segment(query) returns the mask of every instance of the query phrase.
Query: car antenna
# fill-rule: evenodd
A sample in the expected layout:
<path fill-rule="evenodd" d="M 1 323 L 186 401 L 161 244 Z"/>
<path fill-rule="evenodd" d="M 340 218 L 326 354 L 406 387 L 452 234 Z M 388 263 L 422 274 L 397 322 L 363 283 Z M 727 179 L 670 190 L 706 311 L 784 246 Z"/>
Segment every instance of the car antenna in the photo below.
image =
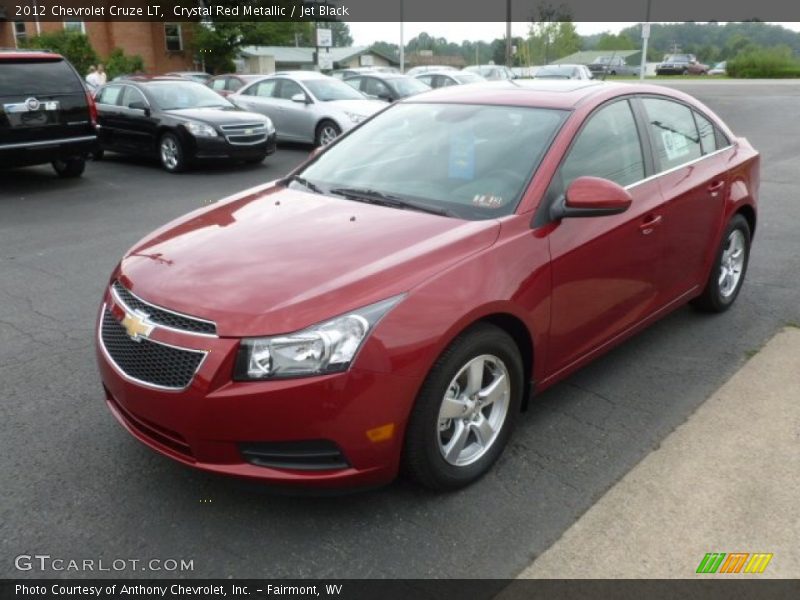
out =
<path fill-rule="evenodd" d="M 610 64 L 604 68 L 603 73 L 602 81 L 605 82 L 606 78 L 607 75 L 610 68 Z M 612 53 L 609 63 L 613 62 L 613 58 L 614 59 L 616 54 L 616 50 L 613 50 Z"/>

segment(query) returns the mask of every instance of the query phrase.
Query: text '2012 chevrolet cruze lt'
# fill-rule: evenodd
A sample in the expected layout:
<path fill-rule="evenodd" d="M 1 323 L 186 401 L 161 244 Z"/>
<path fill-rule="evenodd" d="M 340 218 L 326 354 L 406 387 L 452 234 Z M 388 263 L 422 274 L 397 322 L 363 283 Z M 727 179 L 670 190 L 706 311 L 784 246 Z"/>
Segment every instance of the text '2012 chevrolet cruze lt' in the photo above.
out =
<path fill-rule="evenodd" d="M 760 155 L 702 104 L 685 94 L 660 87 L 576 81 L 487 83 L 436 90 L 392 105 L 318 153 L 284 179 L 262 185 L 186 215 L 152 233 L 129 251 L 112 273 L 98 316 L 98 361 L 109 408 L 130 433 L 155 450 L 198 469 L 287 485 L 366 486 L 390 482 L 401 469 L 422 484 L 437 489 L 454 489 L 480 478 L 500 455 L 533 390 L 543 390 L 686 301 L 717 313 L 730 307 L 742 288 L 755 224 Z"/>

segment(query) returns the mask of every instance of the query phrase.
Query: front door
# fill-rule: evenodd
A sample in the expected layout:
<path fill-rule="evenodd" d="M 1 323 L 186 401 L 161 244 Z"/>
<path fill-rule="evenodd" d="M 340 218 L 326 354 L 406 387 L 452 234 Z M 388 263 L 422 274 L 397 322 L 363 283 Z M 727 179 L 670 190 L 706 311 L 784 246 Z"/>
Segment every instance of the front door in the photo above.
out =
<path fill-rule="evenodd" d="M 659 306 L 659 264 L 664 244 L 660 229 L 662 200 L 658 182 L 646 179 L 645 156 L 629 99 L 622 99 L 603 106 L 591 115 L 581 130 L 552 183 L 547 199 L 563 194 L 573 180 L 581 176 L 603 177 L 627 187 L 633 199 L 632 206 L 622 214 L 602 217 L 566 218 L 557 223 L 549 234 L 552 270 L 552 301 L 551 324 L 546 362 L 548 375 L 559 372 L 643 319 Z"/>

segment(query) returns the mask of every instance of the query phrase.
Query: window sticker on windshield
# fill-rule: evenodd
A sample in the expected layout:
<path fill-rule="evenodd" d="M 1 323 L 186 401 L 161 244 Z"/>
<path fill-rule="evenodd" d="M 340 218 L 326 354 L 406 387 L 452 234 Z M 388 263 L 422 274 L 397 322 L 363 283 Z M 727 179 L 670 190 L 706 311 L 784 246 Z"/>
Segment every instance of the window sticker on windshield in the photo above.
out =
<path fill-rule="evenodd" d="M 686 137 L 680 133 L 668 130 L 663 130 L 661 133 L 662 141 L 668 160 L 672 161 L 685 156 L 691 152 Z"/>
<path fill-rule="evenodd" d="M 449 165 L 448 176 L 451 179 L 456 179 L 473 180 L 475 173 L 475 138 L 472 130 L 453 132 L 450 137 Z"/>
<path fill-rule="evenodd" d="M 483 208 L 498 208 L 502 206 L 504 202 L 502 197 L 489 194 L 477 194 L 473 197 L 472 204 L 475 206 Z"/>

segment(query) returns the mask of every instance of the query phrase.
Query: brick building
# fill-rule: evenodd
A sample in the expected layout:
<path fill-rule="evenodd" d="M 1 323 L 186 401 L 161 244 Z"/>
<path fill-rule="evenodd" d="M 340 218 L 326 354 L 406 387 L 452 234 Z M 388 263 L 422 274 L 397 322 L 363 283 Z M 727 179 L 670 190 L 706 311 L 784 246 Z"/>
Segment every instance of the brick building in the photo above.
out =
<path fill-rule="evenodd" d="M 139 55 L 143 58 L 146 72 L 152 74 L 160 74 L 171 71 L 196 69 L 196 65 L 190 48 L 192 24 L 124 21 L 22 21 L 4 20 L 0 19 L 0 47 L 18 47 L 22 40 L 43 33 L 57 31 L 61 29 L 80 31 L 87 35 L 91 44 L 101 58 L 105 60 L 114 48 L 120 48 L 128 55 Z"/>

